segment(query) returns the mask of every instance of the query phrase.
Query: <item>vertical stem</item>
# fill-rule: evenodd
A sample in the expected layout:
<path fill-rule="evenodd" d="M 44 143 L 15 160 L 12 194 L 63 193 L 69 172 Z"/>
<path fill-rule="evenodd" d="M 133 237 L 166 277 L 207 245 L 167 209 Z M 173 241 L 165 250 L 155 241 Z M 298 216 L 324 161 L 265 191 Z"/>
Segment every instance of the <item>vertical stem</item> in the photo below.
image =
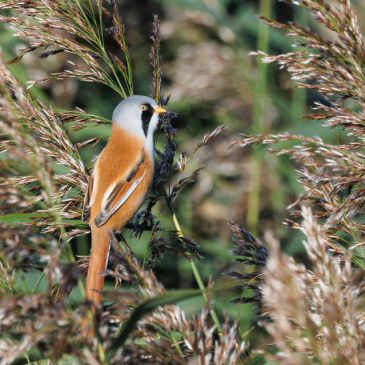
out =
<path fill-rule="evenodd" d="M 205 286 L 198 270 L 194 262 L 195 261 L 190 261 L 191 268 L 195 279 L 199 288 L 201 291 L 205 301 L 209 300 L 208 299 Z M 166 197 L 166 202 L 172 216 L 173 223 L 174 223 L 177 234 L 181 237 L 184 237 L 181 227 L 173 208 L 171 204 L 167 198 Z M 210 314 L 220 336 L 221 334 L 222 336 L 222 328 L 217 315 L 214 309 L 212 307 L 210 310 Z"/>
<path fill-rule="evenodd" d="M 170 334 L 173 342 L 176 347 L 178 352 L 180 356 L 180 357 L 184 359 L 184 356 L 180 346 L 178 342 L 174 333 L 172 331 Z"/>
<path fill-rule="evenodd" d="M 267 91 L 268 68 L 268 64 L 259 61 L 258 65 L 259 77 L 256 84 L 255 91 L 255 96 L 257 97 L 254 110 L 254 123 L 252 133 L 260 133 L 265 126 L 265 121 L 264 119 L 265 115 Z M 262 22 L 260 22 L 258 33 L 257 45 L 257 49 L 264 52 L 268 52 L 269 46 L 269 27 Z M 259 12 L 261 16 L 270 17 L 272 7 L 271 0 L 260 0 L 260 7 Z"/>
<path fill-rule="evenodd" d="M 298 121 L 302 119 L 305 113 L 306 109 L 306 89 L 300 89 L 294 86 L 292 95 L 291 112 L 291 121 Z M 305 27 L 308 23 L 308 12 L 304 11 L 298 7 L 294 7 L 294 21 L 300 23 Z"/>
<path fill-rule="evenodd" d="M 65 254 L 69 262 L 75 262 L 76 260 L 69 242 L 66 242 L 65 245 L 64 250 L 65 248 Z M 78 279 L 77 281 L 80 292 L 82 297 L 85 297 L 85 287 L 83 281 L 84 280 Z"/>
<path fill-rule="evenodd" d="M 103 346 L 99 341 L 97 344 L 97 349 L 99 357 L 100 360 L 103 365 L 106 365 L 107 364 L 106 361 L 105 351 Z"/>
<path fill-rule="evenodd" d="M 260 206 L 261 180 L 263 160 L 263 156 L 262 149 L 258 146 L 252 149 L 251 171 L 250 186 L 248 197 L 247 214 L 247 219 L 246 223 L 249 230 L 254 234 L 256 234 L 259 220 Z M 261 61 L 258 65 L 259 78 L 258 78 L 254 92 L 255 96 L 254 119 L 251 133 L 255 134 L 262 133 L 265 128 L 265 113 L 267 105 L 267 93 L 268 65 L 262 62 Z M 267 26 L 260 22 L 257 43 L 257 49 L 267 53 L 269 46 L 269 30 Z M 267 17 L 271 16 L 272 0 L 260 0 L 260 15 Z"/>

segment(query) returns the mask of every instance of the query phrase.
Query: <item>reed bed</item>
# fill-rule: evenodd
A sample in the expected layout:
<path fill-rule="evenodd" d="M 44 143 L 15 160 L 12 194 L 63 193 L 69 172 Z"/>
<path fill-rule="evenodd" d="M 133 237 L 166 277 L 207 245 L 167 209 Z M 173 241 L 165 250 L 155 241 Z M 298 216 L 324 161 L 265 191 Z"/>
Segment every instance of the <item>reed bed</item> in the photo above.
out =
<path fill-rule="evenodd" d="M 287 229 L 300 231 L 308 261 L 302 263 L 283 252 L 278 241 L 268 229 L 262 240 L 256 238 L 259 224 L 259 185 L 250 193 L 254 209 L 247 217 L 248 230 L 234 222 L 229 222 L 234 244 L 231 267 L 213 280 L 204 282 L 195 262 L 203 258 L 199 243 L 182 230 L 175 204 L 186 187 L 197 180 L 204 167 L 194 165 L 194 155 L 227 131 L 224 124 L 209 132 L 189 151 L 180 154 L 176 140 L 175 113 L 169 112 L 162 119 L 163 144 L 156 152 L 156 171 L 153 186 L 145 204 L 128 225 L 135 238 L 149 232 L 148 251 L 143 261 L 138 259 L 120 231 L 113 238 L 107 274 L 116 284 L 103 292 L 104 304 L 92 317 L 96 337 L 88 339 L 80 335 L 81 323 L 90 313 L 90 303 L 84 300 L 83 280 L 89 259 L 75 256 L 70 243 L 76 237 L 87 236 L 88 228 L 80 218 L 89 172 L 81 157 L 83 150 L 99 141 L 100 135 L 75 143 L 70 136 L 76 131 L 109 123 L 106 119 L 77 108 L 73 110 L 57 110 L 32 92 L 39 84 L 69 79 L 103 85 L 123 98 L 134 93 L 132 65 L 118 4 L 114 1 L 61 1 L 41 0 L 21 1 L 5 0 L 0 5 L 0 21 L 27 44 L 12 60 L 0 59 L 0 350 L 0 364 L 141 364 L 249 364 L 253 363 L 298 364 L 361 364 L 365 362 L 364 292 L 364 239 L 363 198 L 365 94 L 364 87 L 365 43 L 350 1 L 298 0 L 286 1 L 309 12 L 304 21 L 326 28 L 326 34 L 296 23 L 284 24 L 269 18 L 272 1 L 261 1 L 262 23 L 285 32 L 296 42 L 291 52 L 269 56 L 268 35 L 263 24 L 259 43 L 260 49 L 253 54 L 262 61 L 262 74 L 256 92 L 260 98 L 252 134 L 237 136 L 227 148 L 251 151 L 257 174 L 261 175 L 264 152 L 289 156 L 295 163 L 302 193 L 288 209 Z M 267 63 L 274 62 L 286 70 L 299 88 L 312 90 L 323 98 L 305 118 L 341 131 L 341 141 L 334 145 L 314 136 L 285 133 L 274 134 L 262 126 L 267 89 Z M 20 62 L 28 53 L 43 59 L 63 54 L 67 57 L 67 67 L 44 78 L 21 83 L 11 71 L 11 65 Z M 172 254 L 180 260 L 188 260 L 197 288 L 166 290 L 159 280 L 155 264 L 167 254 Z M 240 333 L 240 322 L 216 312 L 214 296 L 223 293 L 233 285 L 241 295 L 227 299 L 227 305 L 243 308 L 249 302 L 256 314 L 255 328 L 259 328 L 262 341 L 251 341 L 250 332 Z M 146 60 L 151 66 L 151 94 L 161 105 L 168 105 L 170 99 L 162 94 L 161 20 L 156 15 L 151 22 L 151 51 Z M 201 298 L 201 309 L 194 315 L 188 315 L 178 303 L 191 298 Z M 169 229 L 158 213 L 163 207 L 174 229 Z M 303 109 L 305 98 L 302 90 L 296 94 L 299 101 L 293 108 Z M 38 272 L 37 280 L 30 288 L 26 277 Z M 110 50 L 105 37 L 111 37 L 115 46 Z M 76 290 L 80 298 L 73 299 Z"/>

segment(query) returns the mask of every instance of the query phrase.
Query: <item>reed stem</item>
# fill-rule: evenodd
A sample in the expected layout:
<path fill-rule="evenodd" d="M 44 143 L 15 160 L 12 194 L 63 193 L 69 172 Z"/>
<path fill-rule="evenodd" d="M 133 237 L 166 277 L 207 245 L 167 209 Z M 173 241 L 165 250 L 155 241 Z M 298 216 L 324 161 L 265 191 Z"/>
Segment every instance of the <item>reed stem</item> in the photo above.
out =
<path fill-rule="evenodd" d="M 252 160 L 250 187 L 248 196 L 247 217 L 246 225 L 251 233 L 256 234 L 259 220 L 260 208 L 261 181 L 263 162 L 263 153 L 261 148 L 259 146 L 252 148 Z M 268 70 L 267 64 L 260 62 L 258 65 L 258 73 L 259 75 L 254 92 L 256 101 L 254 111 L 254 119 L 251 134 L 261 134 L 265 129 L 265 114 L 267 106 L 267 92 Z M 267 26 L 260 22 L 257 43 L 257 49 L 267 53 L 269 46 L 269 30 Z M 260 15 L 267 17 L 271 16 L 272 0 L 260 0 Z"/>
<path fill-rule="evenodd" d="M 190 261 L 190 265 L 195 279 L 198 286 L 201 291 L 205 301 L 207 302 L 208 300 L 207 291 L 198 269 L 194 261 Z M 184 237 L 184 235 L 177 217 L 175 212 L 169 200 L 166 197 L 166 202 L 169 210 L 172 216 L 172 219 L 177 233 L 179 237 Z M 219 321 L 219 319 L 214 309 L 212 307 L 210 310 L 210 314 L 220 336 L 222 335 L 222 327 Z"/>

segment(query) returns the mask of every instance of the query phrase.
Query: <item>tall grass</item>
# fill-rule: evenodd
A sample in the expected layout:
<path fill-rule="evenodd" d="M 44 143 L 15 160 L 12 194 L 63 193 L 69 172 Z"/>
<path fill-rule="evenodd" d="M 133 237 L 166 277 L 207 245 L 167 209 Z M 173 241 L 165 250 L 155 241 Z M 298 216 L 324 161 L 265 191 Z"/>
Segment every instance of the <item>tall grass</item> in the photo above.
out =
<path fill-rule="evenodd" d="M 261 200 L 260 195 L 262 191 L 262 186 L 261 182 L 263 177 L 262 172 L 264 165 L 264 156 L 260 147 L 255 147 L 252 152 L 252 165 L 250 169 L 251 173 L 250 178 L 250 186 L 248 195 L 247 212 L 247 226 L 250 231 L 256 234 L 259 221 L 260 211 L 260 204 Z M 250 131 L 255 134 L 261 133 L 267 131 L 269 124 L 267 120 L 267 112 L 269 95 L 268 94 L 268 65 L 263 63 L 258 63 L 258 77 L 254 93 L 255 102 L 254 107 L 253 123 Z M 257 48 L 267 53 L 269 49 L 269 29 L 263 24 L 261 24 L 258 31 Z M 272 0 L 260 0 L 260 5 L 259 12 L 261 16 L 271 17 L 272 9 Z"/>
<path fill-rule="evenodd" d="M 48 362 L 52 363 L 127 364 L 145 363 L 158 364 L 247 364 L 254 363 L 297 364 L 360 364 L 364 362 L 363 257 L 363 175 L 364 41 L 349 1 L 300 0 L 287 2 L 313 14 L 310 22 L 301 15 L 295 18 L 306 25 L 317 22 L 331 34 L 331 38 L 293 23 L 283 24 L 269 19 L 274 3 L 270 0 L 260 0 L 264 23 L 293 35 L 296 46 L 291 52 L 269 57 L 269 28 L 261 25 L 258 34 L 259 80 L 254 91 L 257 102 L 251 134 L 233 142 L 233 147 L 242 148 L 255 145 L 250 172 L 254 170 L 247 217 L 248 231 L 232 222 L 230 226 L 235 243 L 233 253 L 239 261 L 225 269 L 235 281 L 215 284 L 210 279 L 205 286 L 194 260 L 202 256 L 198 243 L 184 234 L 174 206 L 180 192 L 199 177 L 202 169 L 190 162 L 198 150 L 209 143 L 226 129 L 222 126 L 207 134 L 186 153 L 176 157 L 176 129 L 170 124 L 175 115 L 171 112 L 162 119 L 163 145 L 156 155 L 156 175 L 153 187 L 145 205 L 128 226 L 138 239 L 145 232 L 149 233 L 148 249 L 143 261 L 137 259 L 124 237 L 118 234 L 111 242 L 110 266 L 106 274 L 115 281 L 115 287 L 104 291 L 105 302 L 93 319 L 96 338 L 86 339 L 80 336 L 80 325 L 88 314 L 89 304 L 82 298 L 82 283 L 88 258 L 75 262 L 69 243 L 73 237 L 87 235 L 88 228 L 80 221 L 81 207 L 88 174 L 80 155 L 84 148 L 98 142 L 100 135 L 76 144 L 71 142 L 70 133 L 91 126 L 105 125 L 109 121 L 81 110 L 55 111 L 15 78 L 4 60 L 0 59 L 0 91 L 1 165 L 0 194 L 2 201 L 0 220 L 0 364 Z M 33 53 L 44 59 L 62 53 L 67 55 L 70 67 L 47 78 L 54 82 L 68 78 L 105 86 L 123 98 L 133 92 L 132 64 L 116 2 L 35 0 L 26 3 L 7 0 L 0 5 L 0 20 L 29 45 L 10 62 L 20 62 L 25 53 Z M 307 266 L 284 254 L 273 234 L 267 231 L 262 241 L 254 237 L 259 230 L 264 154 L 262 146 L 279 155 L 286 154 L 295 161 L 303 193 L 290 208 L 288 227 L 301 232 L 307 257 Z M 278 62 L 301 88 L 313 90 L 326 98 L 308 118 L 315 124 L 322 120 L 325 127 L 343 129 L 343 142 L 331 143 L 318 137 L 271 133 L 264 124 L 269 89 L 268 62 Z M 230 285 L 237 285 L 240 294 L 233 302 L 253 304 L 266 334 L 261 334 L 259 348 L 246 342 L 247 333 L 241 334 L 239 322 L 218 317 L 212 304 L 216 293 L 222 298 Z M 188 260 L 199 289 L 166 290 L 158 279 L 154 266 L 167 253 Z M 159 18 L 155 17 L 152 26 L 150 61 L 152 68 L 151 95 L 163 105 L 169 103 L 161 88 L 162 68 Z M 202 2 L 188 5 L 210 13 L 223 26 L 229 17 L 219 16 L 225 2 Z M 292 119 L 305 111 L 305 91 L 294 92 L 288 111 Z M 204 307 L 190 317 L 176 302 L 201 297 Z M 108 49 L 106 34 L 113 39 L 115 53 Z M 163 226 L 170 220 L 174 226 L 173 232 Z M 44 80 L 33 80 L 27 86 L 35 87 Z M 243 306 L 230 303 L 243 313 Z M 166 217 L 161 217 L 160 210 L 165 207 Z"/>
<path fill-rule="evenodd" d="M 256 143 L 270 146 L 270 151 L 279 155 L 287 154 L 298 164 L 298 176 L 305 192 L 291 206 L 291 219 L 287 222 L 292 228 L 301 230 L 305 237 L 303 243 L 310 262 L 310 270 L 281 252 L 279 244 L 271 234 L 267 234 L 266 241 L 271 250 L 264 270 L 260 288 L 255 288 L 262 296 L 263 311 L 270 319 L 265 325 L 278 352 L 266 357 L 280 364 L 361 364 L 364 360 L 364 329 L 362 325 L 364 296 L 362 292 L 364 263 L 362 246 L 364 228 L 362 223 L 364 214 L 362 178 L 363 144 L 363 122 L 364 94 L 363 90 L 365 42 L 359 28 L 358 21 L 349 1 L 341 0 L 331 3 L 321 0 L 287 1 L 309 10 L 315 21 L 331 31 L 331 40 L 301 25 L 293 23 L 284 24 L 262 17 L 266 24 L 285 31 L 298 39 L 292 52 L 271 57 L 262 52 L 258 52 L 264 63 L 278 62 L 281 67 L 285 68 L 299 87 L 313 90 L 323 95 L 324 101 L 315 103 L 315 112 L 307 116 L 313 122 L 324 121 L 323 126 L 331 128 L 342 128 L 345 138 L 337 144 L 326 143 L 319 137 L 308 137 L 286 133 L 246 136 L 235 144 L 244 147 Z M 249 278 L 241 277 L 246 283 Z M 259 261 L 254 255 L 254 263 Z"/>
<path fill-rule="evenodd" d="M 211 287 L 205 288 L 195 264 L 190 264 L 201 290 L 173 291 L 167 292 L 159 282 L 150 267 L 167 251 L 191 260 L 199 254 L 196 242 L 182 235 L 172 204 L 181 190 L 195 179 L 199 169 L 190 176 L 181 176 L 168 192 L 164 187 L 174 170 L 175 140 L 176 131 L 171 125 L 172 113 L 166 114 L 161 122 L 165 138 L 164 150 L 157 152 L 157 166 L 153 188 L 144 210 L 138 213 L 130 225 L 137 237 L 146 230 L 152 232 L 146 268 L 139 263 L 123 237 L 113 240 L 110 258 L 113 269 L 107 273 L 116 280 L 116 288 L 105 292 L 105 298 L 110 304 L 98 311 L 93 319 L 95 338 L 80 337 L 82 320 L 89 315 L 89 304 L 80 297 L 75 303 L 72 297 L 75 293 L 77 283 L 83 294 L 82 275 L 87 264 L 87 257 L 76 263 L 68 242 L 74 237 L 87 234 L 87 228 L 80 220 L 82 201 L 87 182 L 87 171 L 80 157 L 80 150 L 98 141 L 96 137 L 73 145 L 69 133 L 92 125 L 105 124 L 106 120 L 79 110 L 54 112 L 52 108 L 31 95 L 28 89 L 46 81 L 56 82 L 68 78 L 105 85 L 123 97 L 132 93 L 133 87 L 131 64 L 124 34 L 124 29 L 115 1 L 105 5 L 101 1 L 75 2 L 34 1 L 26 5 L 10 0 L 0 5 L 1 21 L 9 25 L 14 33 L 30 44 L 8 63 L 20 62 L 26 53 L 37 53 L 42 59 L 66 52 L 71 67 L 41 80 L 30 81 L 27 88 L 12 75 L 4 61 L 0 60 L 1 110 L 1 150 L 3 165 L 1 184 L 6 201 L 0 218 L 4 243 L 1 247 L 3 279 L 0 283 L 4 295 L 0 299 L 1 314 L 0 333 L 1 364 L 9 364 L 15 361 L 65 361 L 66 357 L 75 362 L 104 364 L 148 362 L 185 364 L 188 358 L 196 358 L 199 362 L 234 363 L 244 352 L 246 345 L 238 335 L 237 325 L 226 321 L 222 325 L 210 304 Z M 161 66 L 159 44 L 159 19 L 155 17 L 153 28 L 150 61 L 152 68 L 152 95 L 163 105 L 169 100 L 161 96 Z M 202 295 L 205 299 L 204 309 L 194 317 L 188 318 L 174 302 Z M 169 206 L 177 232 L 165 230 L 151 210 L 158 201 Z M 22 277 L 26 269 L 38 274 L 35 285 L 22 287 L 13 285 L 12 272 Z M 202 140 L 194 150 L 200 149 L 224 129 L 218 128 Z M 117 55 L 111 52 L 104 41 L 107 32 L 117 45 Z M 211 325 L 207 313 L 212 315 L 215 324 Z M 220 337 L 214 340 L 214 334 L 219 332 Z M 118 288 L 123 281 L 124 290 Z"/>

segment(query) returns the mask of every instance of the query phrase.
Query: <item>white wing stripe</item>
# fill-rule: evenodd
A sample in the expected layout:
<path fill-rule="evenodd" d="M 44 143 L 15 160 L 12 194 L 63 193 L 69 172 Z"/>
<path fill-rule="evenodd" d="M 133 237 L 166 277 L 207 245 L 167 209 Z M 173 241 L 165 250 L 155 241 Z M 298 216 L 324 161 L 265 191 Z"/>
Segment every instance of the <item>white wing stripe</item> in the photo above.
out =
<path fill-rule="evenodd" d="M 144 177 L 145 175 L 145 171 L 142 176 L 134 181 L 133 183 L 127 191 L 121 198 L 117 203 L 107 214 L 105 210 L 102 210 L 96 218 L 95 221 L 96 226 L 100 227 L 101 226 L 106 223 L 111 216 L 117 212 L 120 208 L 129 198 L 133 193 L 140 183 Z"/>
<path fill-rule="evenodd" d="M 132 185 L 123 196 L 115 206 L 113 207 L 108 215 L 109 216 L 113 215 L 129 198 L 131 195 L 133 193 L 140 183 L 145 175 L 145 171 L 142 176 L 134 181 Z"/>

